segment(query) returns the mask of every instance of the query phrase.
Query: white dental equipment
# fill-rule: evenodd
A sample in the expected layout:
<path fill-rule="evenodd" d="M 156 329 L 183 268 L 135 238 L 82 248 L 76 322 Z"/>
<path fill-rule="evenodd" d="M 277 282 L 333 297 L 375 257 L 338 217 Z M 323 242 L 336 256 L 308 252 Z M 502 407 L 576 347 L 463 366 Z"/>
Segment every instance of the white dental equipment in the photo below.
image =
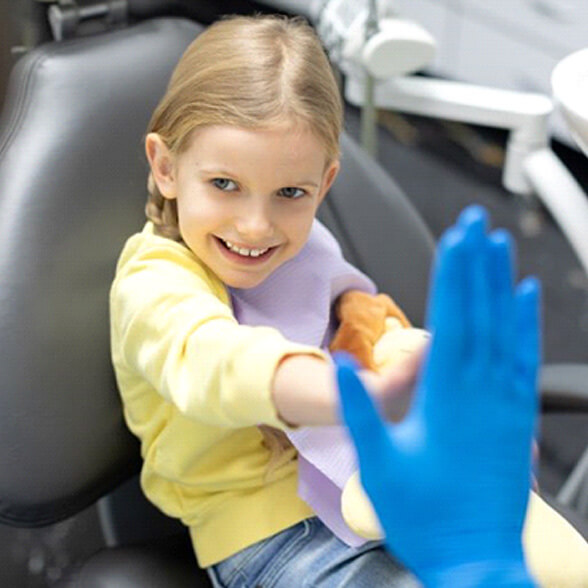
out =
<path fill-rule="evenodd" d="M 319 10 L 315 9 L 317 27 L 333 59 L 346 75 L 344 93 L 347 101 L 362 108 L 362 144 L 373 155 L 377 154 L 376 108 L 505 129 L 509 131 L 502 181 L 507 190 L 527 197 L 534 195 L 546 206 L 572 247 L 584 270 L 588 275 L 588 199 L 579 184 L 550 148 L 549 118 L 553 111 L 553 102 L 550 97 L 540 94 L 513 91 L 412 75 L 433 61 L 435 46 L 434 40 L 419 24 L 394 16 L 390 2 L 379 3 L 375 0 L 318 0 Z M 554 75 L 554 93 L 582 146 L 588 144 L 588 66 L 583 71 L 583 78 L 573 87 L 579 92 L 583 83 L 583 97 L 570 98 L 570 90 L 558 90 L 558 80 L 564 80 L 565 72 L 578 67 L 578 61 L 588 62 L 587 52 L 572 62 L 563 62 Z"/>

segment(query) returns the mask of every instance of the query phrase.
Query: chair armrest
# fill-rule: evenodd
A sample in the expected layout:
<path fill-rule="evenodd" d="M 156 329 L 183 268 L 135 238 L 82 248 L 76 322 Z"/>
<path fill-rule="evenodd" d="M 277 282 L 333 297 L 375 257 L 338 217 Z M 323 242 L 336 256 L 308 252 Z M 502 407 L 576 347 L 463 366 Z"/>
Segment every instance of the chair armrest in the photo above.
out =
<path fill-rule="evenodd" d="M 581 364 L 563 363 L 561 364 L 548 364 L 543 367 L 540 376 L 541 403 L 543 412 L 565 411 L 588 412 L 588 364 Z"/>

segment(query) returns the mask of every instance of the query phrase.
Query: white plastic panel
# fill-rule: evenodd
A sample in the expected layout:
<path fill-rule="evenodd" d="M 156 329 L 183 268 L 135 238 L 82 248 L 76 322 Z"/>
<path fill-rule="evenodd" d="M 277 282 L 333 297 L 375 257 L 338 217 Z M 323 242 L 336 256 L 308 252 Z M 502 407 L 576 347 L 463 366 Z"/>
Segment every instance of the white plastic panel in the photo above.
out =
<path fill-rule="evenodd" d="M 541 51 L 504 32 L 487 26 L 477 20 L 463 17 L 461 28 L 461 49 L 455 72 L 458 78 L 472 82 L 510 89 L 538 92 L 551 94 L 550 81 L 551 71 L 561 56 Z"/>
<path fill-rule="evenodd" d="M 556 64 L 566 54 L 554 55 L 539 50 L 507 34 L 483 25 L 479 21 L 464 17 L 462 21 L 461 34 L 461 45 L 462 49 L 453 74 L 459 80 L 490 86 L 522 91 L 538 92 L 551 96 L 551 73 Z M 553 131 L 562 139 L 569 143 L 569 135 L 560 114 L 553 115 L 552 125 Z"/>
<path fill-rule="evenodd" d="M 583 0 L 461 0 L 464 15 L 477 20 L 493 30 L 515 37 L 523 43 L 550 54 L 560 56 L 588 46 L 588 2 Z"/>

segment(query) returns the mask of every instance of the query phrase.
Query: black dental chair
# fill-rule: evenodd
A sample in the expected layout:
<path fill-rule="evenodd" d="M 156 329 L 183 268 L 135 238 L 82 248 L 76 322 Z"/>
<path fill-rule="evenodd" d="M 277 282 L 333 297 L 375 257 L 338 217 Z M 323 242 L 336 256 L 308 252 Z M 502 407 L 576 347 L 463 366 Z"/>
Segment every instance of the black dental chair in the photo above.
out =
<path fill-rule="evenodd" d="M 143 225 L 147 170 L 142 143 L 147 122 L 183 49 L 202 29 L 195 22 L 169 18 L 148 20 L 124 30 L 41 46 L 24 57 L 13 71 L 0 132 L 0 496 L 0 523 L 23 527 L 48 525 L 75 515 L 98 500 L 107 548 L 76 570 L 62 585 L 92 587 L 209 586 L 205 573 L 198 569 L 183 527 L 158 514 L 138 493 L 136 477 L 140 464 L 138 442 L 126 431 L 109 358 L 108 292 L 118 254 L 126 238 Z M 349 258 L 370 273 L 387 266 L 395 271 L 383 272 L 379 287 L 392 293 L 416 323 L 421 322 L 432 244 L 428 231 L 392 181 L 349 138 L 343 137 L 344 169 L 321 215 L 338 236 Z M 387 243 L 376 259 L 371 253 L 374 243 Z M 373 216 L 373 206 L 382 211 Z"/>
<path fill-rule="evenodd" d="M 198 24 L 183 19 L 161 18 L 109 33 L 40 46 L 21 59 L 13 72 L 0 129 L 0 414 L 0 523 L 23 527 L 45 526 L 67 519 L 98 501 L 107 547 L 76 568 L 60 585 L 99 588 L 210 586 L 207 575 L 197 567 L 185 530 L 160 514 L 138 494 L 139 445 L 125 428 L 109 356 L 108 292 L 118 254 L 126 238 L 143 226 L 147 170 L 141 141 L 150 116 L 184 47 L 202 30 Z M 342 137 L 343 169 L 321 211 L 321 217 L 339 239 L 348 258 L 376 280 L 381 290 L 392 294 L 415 324 L 422 324 L 433 243 L 429 232 L 396 185 L 348 136 Z"/>

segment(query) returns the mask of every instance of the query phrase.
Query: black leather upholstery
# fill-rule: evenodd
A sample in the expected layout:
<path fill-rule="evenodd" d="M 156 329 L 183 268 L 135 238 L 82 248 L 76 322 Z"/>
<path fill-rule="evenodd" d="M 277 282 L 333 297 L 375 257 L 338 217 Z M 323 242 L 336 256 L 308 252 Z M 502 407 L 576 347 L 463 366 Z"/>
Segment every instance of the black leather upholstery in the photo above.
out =
<path fill-rule="evenodd" d="M 137 445 L 124 426 L 109 359 L 108 291 L 116 260 L 125 239 L 142 224 L 146 176 L 142 139 L 150 114 L 164 90 L 174 63 L 202 27 L 182 19 L 151 20 L 124 31 L 60 44 L 49 44 L 35 49 L 18 63 L 11 78 L 0 138 L 0 373 L 0 522 L 21 525 L 40 525 L 55 522 L 79 511 L 137 469 Z"/>
<path fill-rule="evenodd" d="M 55 588 L 209 588 L 211 584 L 205 572 L 197 567 L 188 536 L 183 535 L 162 541 L 141 545 L 124 546 L 100 551 L 81 564 L 71 569 Z"/>

